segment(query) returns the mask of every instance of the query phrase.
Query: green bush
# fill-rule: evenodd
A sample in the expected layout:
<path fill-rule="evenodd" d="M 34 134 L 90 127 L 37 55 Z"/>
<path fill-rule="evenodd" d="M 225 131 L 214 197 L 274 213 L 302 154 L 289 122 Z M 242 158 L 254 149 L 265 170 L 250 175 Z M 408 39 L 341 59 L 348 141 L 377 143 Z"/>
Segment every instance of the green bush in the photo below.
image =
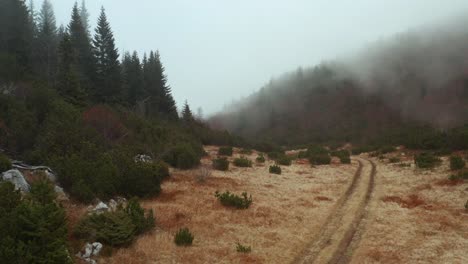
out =
<path fill-rule="evenodd" d="M 290 156 L 285 155 L 281 155 L 276 161 L 278 164 L 286 166 L 290 166 L 292 164 L 292 160 Z"/>
<path fill-rule="evenodd" d="M 239 195 L 232 194 L 228 191 L 225 192 L 221 194 L 217 191 L 215 193 L 215 197 L 220 201 L 222 205 L 234 207 L 240 209 L 246 209 L 251 205 L 252 201 L 252 196 L 248 197 L 247 198 L 247 193 L 245 192 L 242 193 L 242 197 L 238 196 Z"/>
<path fill-rule="evenodd" d="M 334 151 L 329 154 L 332 156 L 334 156 L 339 158 L 341 163 L 346 164 L 350 164 L 351 162 L 350 155 L 349 151 L 345 150 L 340 150 L 338 151 Z"/>
<path fill-rule="evenodd" d="M 450 166 L 451 170 L 457 170 L 461 169 L 465 167 L 465 162 L 462 157 L 454 155 L 450 157 Z"/>
<path fill-rule="evenodd" d="M 227 158 L 225 157 L 219 157 L 221 158 L 214 159 L 213 162 L 213 168 L 217 170 L 223 171 L 227 171 L 229 168 L 229 162 Z"/>
<path fill-rule="evenodd" d="M 239 158 L 234 159 L 233 164 L 238 167 L 252 167 L 252 161 L 251 161 L 248 159 L 242 156 Z"/>
<path fill-rule="evenodd" d="M 462 170 L 460 171 L 456 174 L 455 175 L 451 175 L 449 178 L 451 180 L 468 180 L 468 170 Z"/>
<path fill-rule="evenodd" d="M 174 240 L 175 244 L 178 246 L 188 246 L 192 245 L 194 239 L 194 235 L 190 232 L 188 228 L 180 228 L 175 235 Z"/>
<path fill-rule="evenodd" d="M 128 203 L 124 210 L 127 215 L 131 218 L 132 222 L 135 226 L 135 233 L 138 235 L 150 230 L 155 227 L 155 222 L 154 213 L 151 208 L 145 216 L 145 211 L 140 205 L 137 198 L 134 197 L 128 201 Z"/>
<path fill-rule="evenodd" d="M 424 152 L 420 154 L 415 156 L 414 158 L 416 166 L 420 168 L 432 168 L 434 167 L 442 161 L 431 153 L 427 152 Z"/>
<path fill-rule="evenodd" d="M 351 161 L 350 156 L 341 156 L 343 157 L 338 157 L 340 158 L 340 162 L 343 164 L 351 164 Z"/>
<path fill-rule="evenodd" d="M 263 154 L 261 154 L 257 156 L 256 161 L 256 162 L 260 163 L 264 163 L 265 162 L 265 158 Z"/>
<path fill-rule="evenodd" d="M 269 173 L 275 174 L 279 174 L 279 176 L 282 172 L 281 167 L 277 165 L 273 165 L 269 167 Z"/>
<path fill-rule="evenodd" d="M 136 228 L 130 216 L 123 211 L 118 211 L 114 212 L 106 212 L 99 214 L 93 214 L 83 219 L 76 227 L 73 234 L 78 238 L 90 241 L 98 241 L 105 244 L 113 246 L 118 246 L 129 245 L 134 239 Z"/>
<path fill-rule="evenodd" d="M 327 154 L 315 154 L 310 156 L 309 160 L 312 165 L 326 165 L 331 163 L 331 157 Z"/>
<path fill-rule="evenodd" d="M 299 151 L 298 156 L 298 158 L 303 159 L 308 158 L 309 156 L 307 151 Z"/>
<path fill-rule="evenodd" d="M 199 165 L 200 161 L 201 154 L 199 155 L 190 144 L 179 144 L 168 151 L 164 157 L 164 161 L 165 161 L 172 166 L 181 169 L 189 169 Z"/>
<path fill-rule="evenodd" d="M 10 161 L 7 156 L 4 155 L 0 153 L 0 173 L 6 171 L 10 170 L 12 167 L 12 165 Z"/>
<path fill-rule="evenodd" d="M 239 154 L 250 155 L 254 152 L 252 150 L 247 148 L 243 148 L 240 152 L 241 153 Z"/>
<path fill-rule="evenodd" d="M 251 251 L 251 246 L 245 246 L 239 243 L 237 243 L 236 248 L 237 252 L 242 253 L 250 253 Z"/>
<path fill-rule="evenodd" d="M 321 146 L 317 145 L 312 145 L 308 147 L 307 152 L 308 157 L 320 155 L 326 155 L 328 156 L 329 151 L 325 148 Z"/>
<path fill-rule="evenodd" d="M 111 246 L 120 246 L 129 245 L 133 240 L 136 235 L 141 234 L 151 229 L 155 226 L 155 221 L 152 209 L 146 213 L 144 209 L 141 207 L 136 198 L 129 199 L 129 201 L 127 206 L 114 212 L 106 212 L 99 214 L 91 214 L 82 219 L 75 228 L 74 235 L 78 238 L 90 241 L 98 241 Z"/>
<path fill-rule="evenodd" d="M 358 155 L 362 153 L 370 152 L 375 150 L 375 147 L 371 146 L 355 146 L 357 147 L 353 147 L 351 151 L 353 155 Z"/>
<path fill-rule="evenodd" d="M 378 152 L 381 154 L 385 154 L 390 153 L 396 151 L 396 148 L 392 146 L 384 146 L 380 148 L 379 148 Z"/>
<path fill-rule="evenodd" d="M 269 159 L 276 160 L 285 154 L 281 152 L 270 152 L 268 153 L 267 154 Z"/>
<path fill-rule="evenodd" d="M 227 156 L 232 156 L 233 152 L 233 148 L 229 146 L 224 146 L 226 147 L 220 147 L 218 151 L 218 155 Z"/>
<path fill-rule="evenodd" d="M 399 163 L 401 161 L 400 158 L 396 157 L 391 157 L 390 159 L 389 157 L 389 162 L 392 163 Z"/>

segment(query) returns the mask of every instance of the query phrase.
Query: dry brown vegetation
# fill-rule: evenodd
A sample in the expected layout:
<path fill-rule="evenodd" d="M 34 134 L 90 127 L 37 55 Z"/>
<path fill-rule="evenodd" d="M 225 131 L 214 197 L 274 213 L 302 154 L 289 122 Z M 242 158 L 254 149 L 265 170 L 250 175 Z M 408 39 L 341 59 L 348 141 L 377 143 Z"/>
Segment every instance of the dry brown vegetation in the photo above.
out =
<path fill-rule="evenodd" d="M 468 263 L 468 216 L 463 207 L 468 197 L 467 192 L 467 185 L 462 183 L 450 184 L 447 178 L 450 174 L 448 160 L 444 157 L 442 165 L 432 170 L 420 170 L 413 167 L 400 167 L 396 164 L 389 164 L 378 162 L 376 190 L 370 212 L 370 218 L 358 249 L 354 252 L 353 263 Z"/>
<path fill-rule="evenodd" d="M 311 168 L 309 164 L 299 164 L 295 162 L 290 166 L 283 166 L 282 175 L 270 175 L 267 168 L 274 162 L 268 160 L 265 164 L 257 164 L 252 168 L 239 168 L 231 166 L 229 172 L 213 171 L 211 177 L 201 184 L 196 181 L 196 170 L 186 171 L 173 171 L 171 178 L 162 185 L 163 191 L 158 198 L 143 201 L 144 208 L 154 208 L 157 220 L 156 230 L 139 238 L 131 247 L 117 250 L 110 258 L 101 259 L 101 263 L 289 263 L 305 247 L 314 233 L 318 232 L 334 203 L 333 201 L 343 193 L 356 169 L 357 164 L 322 166 Z M 244 191 L 252 194 L 253 204 L 247 210 L 239 210 L 223 207 L 214 196 L 215 190 L 232 192 L 239 194 Z M 191 247 L 177 247 L 173 241 L 175 232 L 182 227 L 188 227 L 195 236 L 194 243 Z M 210 165 L 217 152 L 217 147 L 206 147 L 209 157 L 202 159 L 202 165 Z M 252 247 L 252 252 L 248 254 L 237 253 L 236 242 Z M 258 154 L 254 152 L 246 157 L 254 161 Z M 239 156 L 237 148 L 230 160 Z"/>
<path fill-rule="evenodd" d="M 173 170 L 171 178 L 162 184 L 162 193 L 156 198 L 142 201 L 143 207 L 154 209 L 157 220 L 157 229 L 140 237 L 130 247 L 114 250 L 111 257 L 101 257 L 99 263 L 290 263 L 318 236 L 325 221 L 349 185 L 357 167 L 356 160 L 350 165 L 337 164 L 311 167 L 309 163 L 298 159 L 290 166 L 282 166 L 283 171 L 281 175 L 268 174 L 268 167 L 274 162 L 267 160 L 264 164 L 254 163 L 258 153 L 246 156 L 254 162 L 253 168 L 240 168 L 231 166 L 227 172 L 213 170 L 205 182 L 198 182 L 197 177 L 198 169 L 186 171 Z M 360 237 L 350 259 L 352 263 L 468 263 L 468 214 L 464 208 L 468 190 L 466 182 L 447 180 L 450 173 L 447 158 L 443 158 L 442 165 L 432 170 L 421 170 L 414 167 L 401 167 L 375 158 L 377 173 L 375 185 L 363 224 L 358 232 Z M 229 191 L 239 195 L 245 191 L 253 196 L 253 203 L 246 211 L 223 207 L 213 195 L 217 191 Z M 187 227 L 196 236 L 192 247 L 177 247 L 173 241 L 175 232 L 182 227 Z M 71 227 L 85 211 L 84 207 L 68 204 L 67 208 Z M 217 152 L 217 147 L 205 147 L 209 155 L 202 159 L 202 167 L 209 168 Z M 245 254 L 236 252 L 236 243 L 252 247 L 252 253 Z M 392 153 L 388 156 L 401 156 L 404 163 L 413 163 L 409 154 Z M 235 149 L 233 157 L 229 157 L 230 161 L 240 156 L 239 150 Z"/>

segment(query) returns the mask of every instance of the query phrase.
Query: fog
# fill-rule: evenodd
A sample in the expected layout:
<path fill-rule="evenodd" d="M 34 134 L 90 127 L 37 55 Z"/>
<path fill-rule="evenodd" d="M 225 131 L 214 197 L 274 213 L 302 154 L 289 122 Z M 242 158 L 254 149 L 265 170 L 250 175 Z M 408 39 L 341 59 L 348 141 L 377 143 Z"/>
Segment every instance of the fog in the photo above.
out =
<path fill-rule="evenodd" d="M 441 1 L 437 0 L 384 0 L 312 1 L 308 0 L 284 1 L 259 0 L 253 1 L 180 0 L 170 1 L 140 0 L 131 2 L 119 0 L 88 0 L 86 4 L 91 15 L 91 25 L 94 26 L 100 7 L 105 6 L 120 52 L 136 50 L 140 53 L 156 49 L 160 52 L 173 93 L 179 108 L 186 99 L 193 109 L 202 107 L 206 115 L 222 109 L 223 105 L 257 90 L 271 78 L 301 66 L 312 66 L 325 59 L 332 59 L 353 53 L 372 42 L 393 34 L 433 23 L 458 14 L 462 10 L 468 9 L 468 1 L 464 0 Z M 58 23 L 68 24 L 74 0 L 52 0 Z M 37 10 L 42 1 L 34 0 Z"/>

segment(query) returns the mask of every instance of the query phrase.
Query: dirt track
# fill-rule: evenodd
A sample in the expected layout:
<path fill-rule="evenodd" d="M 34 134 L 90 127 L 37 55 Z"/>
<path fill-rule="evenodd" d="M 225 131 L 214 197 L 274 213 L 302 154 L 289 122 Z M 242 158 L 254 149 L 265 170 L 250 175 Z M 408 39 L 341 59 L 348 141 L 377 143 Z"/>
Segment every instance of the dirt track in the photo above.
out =
<path fill-rule="evenodd" d="M 376 166 L 374 162 L 367 160 L 357 159 L 359 166 L 348 188 L 341 198 L 336 203 L 332 211 L 325 221 L 320 233 L 312 240 L 310 244 L 302 254 L 295 259 L 294 263 L 349 263 L 361 236 L 364 231 L 365 224 L 363 220 L 366 216 L 368 207 L 375 184 Z"/>

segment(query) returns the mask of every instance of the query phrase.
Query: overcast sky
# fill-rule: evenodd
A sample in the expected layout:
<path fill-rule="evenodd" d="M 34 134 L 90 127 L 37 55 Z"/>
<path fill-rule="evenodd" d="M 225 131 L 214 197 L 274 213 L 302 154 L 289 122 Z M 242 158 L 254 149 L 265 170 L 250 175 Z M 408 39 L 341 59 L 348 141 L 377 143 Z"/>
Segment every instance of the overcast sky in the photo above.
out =
<path fill-rule="evenodd" d="M 180 107 L 186 99 L 194 110 L 201 106 L 207 115 L 221 109 L 223 105 L 241 97 L 248 95 L 259 88 L 273 77 L 294 70 L 300 66 L 306 67 L 353 52 L 378 39 L 455 15 L 468 8 L 468 0 L 265 0 L 132 0 L 87 0 L 86 4 L 91 15 L 91 23 L 94 27 L 101 6 L 104 6 L 116 38 L 117 46 L 121 52 L 136 50 L 141 54 L 146 51 L 159 49 L 175 99 Z M 74 0 L 52 0 L 58 23 L 68 24 Z M 38 9 L 43 0 L 34 0 Z"/>

